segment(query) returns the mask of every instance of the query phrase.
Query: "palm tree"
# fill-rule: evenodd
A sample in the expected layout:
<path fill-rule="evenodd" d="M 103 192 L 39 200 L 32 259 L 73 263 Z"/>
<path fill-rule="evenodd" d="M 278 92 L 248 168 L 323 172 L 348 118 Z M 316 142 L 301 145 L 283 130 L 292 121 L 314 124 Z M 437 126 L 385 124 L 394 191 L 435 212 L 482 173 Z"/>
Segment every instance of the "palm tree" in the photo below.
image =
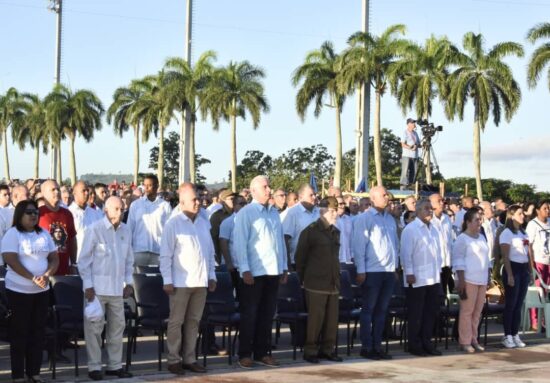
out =
<path fill-rule="evenodd" d="M 8 181 L 11 180 L 10 173 L 9 160 L 7 142 L 7 132 L 11 127 L 12 131 L 17 130 L 18 126 L 22 122 L 24 115 L 24 104 L 19 93 L 15 88 L 11 87 L 7 91 L 5 95 L 0 95 L 0 140 L 3 144 L 4 160 L 4 173 L 5 177 Z"/>
<path fill-rule="evenodd" d="M 170 89 L 168 92 L 175 107 L 181 113 L 189 113 L 189 119 L 185 122 L 189 124 L 189 142 L 184 137 L 184 144 L 189 146 L 189 170 L 191 177 L 191 182 L 195 182 L 196 173 L 195 156 L 195 129 L 197 117 L 197 113 L 204 97 L 204 91 L 211 80 L 214 67 L 212 62 L 216 60 L 216 53 L 213 51 L 205 51 L 199 58 L 193 67 L 186 60 L 176 57 L 167 59 L 164 67 L 166 83 Z"/>
<path fill-rule="evenodd" d="M 46 120 L 44 103 L 37 94 L 23 94 L 22 97 L 24 104 L 25 116 L 21 125 L 16 131 L 13 138 L 22 151 L 28 143 L 34 150 L 34 178 L 39 178 L 39 164 L 40 148 L 46 155 L 48 151 L 48 136 L 46 126 Z"/>
<path fill-rule="evenodd" d="M 258 128 L 261 117 L 261 112 L 269 112 L 269 106 L 264 93 L 264 89 L 261 79 L 265 77 L 264 71 L 260 68 L 251 64 L 247 61 L 237 62 L 231 61 L 227 67 L 221 68 L 213 73 L 213 80 L 205 90 L 201 110 L 203 115 L 210 114 L 215 130 L 219 128 L 220 117 L 230 122 L 231 128 L 231 178 L 232 190 L 236 193 L 236 168 L 237 164 L 236 151 L 236 123 L 237 117 L 245 118 L 247 111 L 251 116 L 254 129 Z"/>
<path fill-rule="evenodd" d="M 511 55 L 522 57 L 524 53 L 522 46 L 514 42 L 504 42 L 496 44 L 487 52 L 485 51 L 483 36 L 469 31 L 463 38 L 463 45 L 465 52 L 460 54 L 458 67 L 452 74 L 450 78 L 450 91 L 446 108 L 446 114 L 451 120 L 456 116 L 463 121 L 464 110 L 468 100 L 472 101 L 474 108 L 473 143 L 474 167 L 475 172 L 477 197 L 482 201 L 482 192 L 480 162 L 480 132 L 483 131 L 491 113 L 495 126 L 499 125 L 503 110 L 506 121 L 510 121 L 520 104 L 521 92 L 518 84 L 515 80 L 511 68 L 502 61 L 504 57 Z"/>
<path fill-rule="evenodd" d="M 547 42 L 536 49 L 532 55 L 528 65 L 528 85 L 530 88 L 534 88 L 539 80 L 543 70 L 550 62 L 550 42 Z M 540 23 L 530 29 L 527 35 L 527 39 L 533 44 L 539 40 L 545 38 L 550 38 L 550 23 Z M 548 86 L 550 90 L 550 67 L 547 73 L 548 79 Z"/>
<path fill-rule="evenodd" d="M 388 83 L 398 74 L 397 70 L 400 57 L 404 54 L 410 45 L 408 40 L 397 38 L 397 35 L 404 35 L 406 29 L 404 25 L 398 24 L 389 27 L 379 36 L 366 32 L 358 32 L 349 37 L 348 42 L 350 46 L 343 55 L 343 63 L 341 88 L 344 93 L 352 93 L 357 86 L 363 83 L 368 84 L 374 88 L 375 94 L 375 107 L 373 136 L 374 140 L 374 156 L 376 172 L 377 184 L 382 186 L 381 142 L 380 125 L 380 112 L 381 98 L 385 94 Z"/>
<path fill-rule="evenodd" d="M 89 142 L 93 139 L 95 130 L 101 130 L 101 117 L 104 113 L 104 109 L 100 100 L 92 91 L 83 89 L 73 92 L 68 88 L 63 85 L 59 84 L 54 87 L 52 92 L 46 96 L 45 100 L 46 108 L 46 119 L 55 143 L 59 150 L 61 139 L 68 137 L 70 141 L 69 154 L 70 177 L 72 184 L 76 183 L 77 178 L 76 171 L 76 163 L 74 146 L 77 135 Z"/>
<path fill-rule="evenodd" d="M 128 87 L 121 87 L 115 90 L 113 97 L 113 101 L 107 111 L 107 123 L 113 122 L 113 127 L 115 134 L 119 135 L 120 137 L 132 127 L 134 134 L 134 172 L 133 181 L 136 186 L 138 181 L 140 154 L 140 121 L 136 116 L 136 110 L 139 103 L 147 89 L 141 81 L 132 81 Z"/>
<path fill-rule="evenodd" d="M 298 114 L 303 121 L 308 107 L 313 100 L 315 103 L 314 116 L 318 118 L 324 105 L 335 108 L 336 120 L 336 156 L 333 185 L 339 188 L 341 183 L 342 156 L 341 114 L 346 95 L 340 88 L 339 85 L 342 69 L 340 56 L 334 52 L 334 48 L 331 42 L 327 41 L 322 44 L 320 49 L 308 53 L 303 64 L 296 69 L 293 74 L 292 80 L 293 86 L 301 85 L 296 96 L 296 107 Z M 323 104 L 327 95 L 330 100 L 330 105 Z"/>
<path fill-rule="evenodd" d="M 411 44 L 406 54 L 398 65 L 398 72 L 402 74 L 399 78 L 399 83 L 395 80 L 392 87 L 404 114 L 414 108 L 416 115 L 425 120 L 432 115 L 433 100 L 437 97 L 444 103 L 448 94 L 448 83 L 449 67 L 457 62 L 458 50 L 446 37 L 437 38 L 433 35 L 427 39 L 423 47 Z M 428 153 L 426 168 L 426 182 L 431 185 L 432 179 L 430 158 Z"/>
<path fill-rule="evenodd" d="M 173 116 L 173 106 L 167 94 L 169 89 L 165 85 L 166 83 L 164 71 L 160 71 L 157 75 L 151 75 L 137 81 L 136 86 L 144 88 L 144 93 L 136 104 L 133 119 L 134 122 L 140 121 L 142 128 L 142 138 L 144 142 L 148 140 L 151 133 L 158 134 L 159 146 L 159 155 L 157 173 L 159 181 L 159 188 L 163 189 L 164 173 L 164 133 L 165 129 L 169 124 Z"/>

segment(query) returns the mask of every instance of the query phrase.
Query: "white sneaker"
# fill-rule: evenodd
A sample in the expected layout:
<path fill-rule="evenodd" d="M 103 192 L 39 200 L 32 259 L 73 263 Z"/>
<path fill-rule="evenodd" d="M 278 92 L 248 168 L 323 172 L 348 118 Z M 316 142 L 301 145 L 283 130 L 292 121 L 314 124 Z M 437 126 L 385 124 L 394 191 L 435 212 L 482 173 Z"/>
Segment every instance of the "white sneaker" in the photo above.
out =
<path fill-rule="evenodd" d="M 517 346 L 512 336 L 510 335 L 506 335 L 508 336 L 504 336 L 502 340 L 502 344 L 503 344 L 505 348 L 514 348 Z"/>
<path fill-rule="evenodd" d="M 520 339 L 519 334 L 515 334 L 517 335 L 513 336 L 513 341 L 516 347 L 521 348 L 527 347 L 526 346 L 526 344 Z"/>

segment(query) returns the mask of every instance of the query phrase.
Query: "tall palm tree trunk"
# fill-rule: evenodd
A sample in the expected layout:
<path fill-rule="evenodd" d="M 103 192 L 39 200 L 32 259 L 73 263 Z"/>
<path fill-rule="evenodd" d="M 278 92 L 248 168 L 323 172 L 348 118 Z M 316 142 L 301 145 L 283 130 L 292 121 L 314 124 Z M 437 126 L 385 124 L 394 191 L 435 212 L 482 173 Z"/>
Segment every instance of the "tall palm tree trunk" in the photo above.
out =
<path fill-rule="evenodd" d="M 480 130 L 481 130 L 477 111 L 476 110 L 473 131 L 473 152 L 474 168 L 476 183 L 477 198 L 481 201 L 483 200 L 481 180 L 480 157 Z"/>
<path fill-rule="evenodd" d="M 7 181 L 11 181 L 9 163 L 8 151 L 7 140 L 7 129 L 3 131 L 2 136 L 2 140 L 4 156 L 4 174 Z"/>
<path fill-rule="evenodd" d="M 75 152 L 74 148 L 75 142 L 75 136 L 69 136 L 70 145 L 69 146 L 69 158 L 70 174 L 71 184 L 73 185 L 75 184 L 77 179 L 76 172 L 76 167 Z"/>
<path fill-rule="evenodd" d="M 190 128 L 189 145 L 189 157 L 190 177 L 190 181 L 193 183 L 197 182 L 196 181 L 196 175 L 195 152 L 195 122 L 194 117 L 191 122 Z"/>
<path fill-rule="evenodd" d="M 381 95 L 379 91 L 376 91 L 375 103 L 374 124 L 374 130 L 373 134 L 374 142 L 374 155 L 375 165 L 377 184 L 379 186 L 383 186 L 382 175 L 381 143 L 380 123 L 381 101 Z"/>
<path fill-rule="evenodd" d="M 140 148 L 139 139 L 140 127 L 138 123 L 134 128 L 134 168 L 133 181 L 134 185 L 138 185 L 139 164 L 140 158 Z"/>
<path fill-rule="evenodd" d="M 231 118 L 231 179 L 232 191 L 236 193 L 236 166 L 237 162 L 236 149 L 236 115 L 232 115 Z"/>
<path fill-rule="evenodd" d="M 340 108 L 335 101 L 336 107 L 335 105 L 336 121 L 336 156 L 335 165 L 333 186 L 339 188 L 341 185 L 341 180 L 342 158 L 342 143 L 341 120 L 341 115 Z"/>
<path fill-rule="evenodd" d="M 56 180 L 60 185 L 63 179 L 62 177 L 61 150 L 61 142 L 59 142 L 56 149 L 57 153 L 57 160 L 56 164 L 57 170 L 57 178 Z"/>
<path fill-rule="evenodd" d="M 38 142 L 36 142 L 34 150 L 34 177 L 35 179 L 39 178 L 39 168 L 40 148 L 40 143 Z"/>
<path fill-rule="evenodd" d="M 159 144 L 158 161 L 158 165 L 157 174 L 159 182 L 159 190 L 162 190 L 164 185 L 163 186 L 164 170 L 164 125 L 160 123 L 159 130 Z"/>

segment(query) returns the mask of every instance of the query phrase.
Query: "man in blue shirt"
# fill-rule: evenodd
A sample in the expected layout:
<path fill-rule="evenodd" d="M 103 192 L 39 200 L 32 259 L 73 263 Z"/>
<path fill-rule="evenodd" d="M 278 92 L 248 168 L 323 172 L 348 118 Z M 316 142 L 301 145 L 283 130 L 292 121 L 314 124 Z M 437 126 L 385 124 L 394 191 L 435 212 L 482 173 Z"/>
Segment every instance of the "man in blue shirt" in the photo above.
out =
<path fill-rule="evenodd" d="M 254 362 L 271 367 L 278 367 L 279 363 L 269 355 L 272 324 L 272 320 L 275 313 L 278 287 L 279 282 L 286 283 L 287 275 L 287 255 L 282 226 L 277 209 L 269 204 L 270 194 L 269 179 L 264 176 L 257 176 L 251 182 L 250 188 L 253 200 L 249 205 L 243 207 L 235 219 L 235 224 L 233 233 L 234 245 L 240 277 L 240 311 L 241 315 L 239 345 L 239 365 L 243 368 L 252 369 Z"/>
<path fill-rule="evenodd" d="M 371 359 L 392 359 L 382 348 L 382 338 L 388 306 L 393 292 L 397 276 L 395 272 L 397 264 L 398 246 L 397 228 L 394 218 L 386 211 L 389 201 L 389 196 L 385 188 L 380 186 L 370 189 L 370 196 L 373 207 L 357 217 L 353 225 L 353 237 L 352 251 L 357 270 L 357 284 L 363 288 L 361 319 L 361 338 L 362 346 L 360 356 Z"/>
<path fill-rule="evenodd" d="M 417 171 L 419 153 L 420 139 L 416 131 L 416 121 L 411 118 L 407 118 L 407 127 L 404 132 L 401 140 L 402 152 L 402 169 L 400 181 L 400 189 L 403 190 L 409 185 L 414 184 Z"/>

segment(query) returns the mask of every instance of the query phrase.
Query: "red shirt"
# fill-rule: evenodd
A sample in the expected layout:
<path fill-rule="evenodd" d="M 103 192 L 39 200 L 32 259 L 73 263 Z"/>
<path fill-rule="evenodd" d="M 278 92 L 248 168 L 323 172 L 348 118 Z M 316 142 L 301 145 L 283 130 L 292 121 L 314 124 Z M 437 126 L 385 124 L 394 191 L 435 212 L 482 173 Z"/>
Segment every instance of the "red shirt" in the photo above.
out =
<path fill-rule="evenodd" d="M 55 275 L 66 275 L 69 271 L 69 263 L 68 240 L 75 240 L 76 232 L 73 217 L 69 210 L 61 207 L 56 211 L 52 211 L 46 205 L 39 208 L 40 217 L 39 220 L 39 226 L 49 232 L 57 248 L 59 260 L 59 266 Z"/>

